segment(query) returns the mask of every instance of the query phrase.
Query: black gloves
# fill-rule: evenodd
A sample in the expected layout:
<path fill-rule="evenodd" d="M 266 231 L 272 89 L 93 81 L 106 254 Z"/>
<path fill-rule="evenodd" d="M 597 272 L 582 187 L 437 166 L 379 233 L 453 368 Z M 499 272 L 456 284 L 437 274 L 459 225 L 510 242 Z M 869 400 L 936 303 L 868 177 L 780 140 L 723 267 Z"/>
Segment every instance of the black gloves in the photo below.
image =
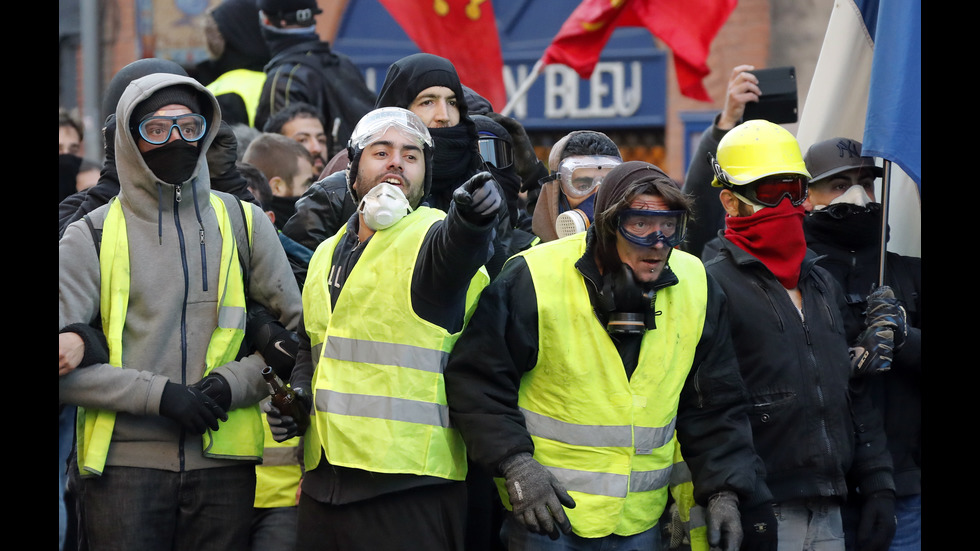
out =
<path fill-rule="evenodd" d="M 302 434 L 296 421 L 292 416 L 282 415 L 278 408 L 272 405 L 270 401 L 267 400 L 262 402 L 262 409 L 266 414 L 267 420 L 273 437 L 276 442 L 281 442 Z M 295 388 L 294 392 L 302 404 L 302 408 L 306 411 L 310 410 L 312 406 L 312 397 L 306 394 L 302 388 Z"/>
<path fill-rule="evenodd" d="M 200 390 L 208 397 L 212 399 L 221 408 L 225 411 L 229 410 L 231 402 L 231 391 L 226 379 L 220 374 L 213 373 L 208 375 L 201 380 L 190 386 Z"/>
<path fill-rule="evenodd" d="M 777 522 L 772 504 L 765 503 L 757 506 L 742 508 L 741 513 L 741 523 L 743 534 L 741 549 L 745 551 L 776 551 L 778 543 Z"/>
<path fill-rule="evenodd" d="M 529 452 L 521 452 L 501 462 L 501 470 L 504 476 L 510 501 L 512 505 L 514 518 L 531 532 L 548 535 L 553 540 L 560 538 L 559 529 L 566 534 L 571 533 L 572 527 L 562 507 L 575 508 L 575 502 L 551 472 L 534 459 Z"/>
<path fill-rule="evenodd" d="M 862 551 L 886 551 L 889 547 L 896 530 L 895 503 L 895 493 L 891 490 L 882 490 L 871 494 L 866 497 L 862 506 L 857 537 L 858 548 Z"/>
<path fill-rule="evenodd" d="M 209 428 L 215 431 L 219 429 L 218 420 L 226 421 L 228 417 L 226 412 L 198 388 L 186 386 L 167 381 L 162 395 L 160 405 L 160 415 L 167 417 L 175 421 L 184 429 L 197 434 L 202 434 Z"/>
<path fill-rule="evenodd" d="M 854 346 L 850 351 L 852 375 L 859 376 L 890 371 L 895 351 L 899 350 L 905 341 L 908 332 L 905 309 L 898 303 L 892 290 L 886 286 L 880 286 L 872 291 L 867 300 L 868 306 L 866 313 L 866 328 L 859 336 Z"/>
<path fill-rule="evenodd" d="M 743 534 L 738 505 L 737 495 L 731 491 L 720 491 L 709 498 L 707 510 L 707 537 L 709 545 L 713 548 L 717 548 L 721 551 L 738 551 L 743 538 Z"/>
<path fill-rule="evenodd" d="M 484 171 L 473 176 L 465 183 L 454 191 L 453 199 L 461 215 L 471 223 L 481 226 L 496 218 L 498 212 L 502 203 L 502 196 L 497 184 L 492 178 L 490 172 Z"/>
<path fill-rule="evenodd" d="M 261 305 L 249 302 L 247 310 L 246 336 L 252 347 L 260 353 L 267 363 L 283 381 L 288 381 L 294 366 L 299 343 L 296 333 L 287 329 Z"/>

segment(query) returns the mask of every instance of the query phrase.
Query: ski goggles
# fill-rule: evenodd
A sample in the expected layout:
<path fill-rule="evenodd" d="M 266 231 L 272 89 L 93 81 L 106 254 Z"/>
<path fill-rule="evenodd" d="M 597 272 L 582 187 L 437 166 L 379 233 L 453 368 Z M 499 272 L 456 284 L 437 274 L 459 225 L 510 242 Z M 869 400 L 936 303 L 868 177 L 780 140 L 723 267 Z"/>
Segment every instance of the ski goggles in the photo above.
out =
<path fill-rule="evenodd" d="M 177 128 L 179 137 L 187 142 L 195 142 L 204 137 L 206 130 L 206 121 L 203 115 L 192 113 L 174 116 L 151 116 L 140 122 L 138 126 L 138 132 L 142 139 L 153 145 L 160 145 L 168 142 L 174 128 Z"/>
<path fill-rule="evenodd" d="M 776 207 L 784 197 L 788 197 L 793 206 L 798 206 L 804 202 L 808 195 L 808 179 L 800 175 L 786 174 L 788 175 L 777 175 L 764 177 L 745 185 L 732 189 L 750 202 L 767 207 Z"/>
<path fill-rule="evenodd" d="M 480 154 L 485 162 L 497 168 L 502 169 L 509 167 L 513 164 L 514 160 L 513 148 L 511 144 L 502 139 L 490 134 L 481 133 L 479 134 L 478 145 Z"/>
<path fill-rule="evenodd" d="M 659 210 L 627 209 L 618 214 L 618 226 L 620 234 L 628 241 L 638 246 L 645 247 L 651 247 L 660 242 L 671 248 L 679 246 L 685 237 L 688 218 L 688 213 L 684 210 Z"/>
<path fill-rule="evenodd" d="M 622 163 L 622 159 L 612 156 L 572 156 L 564 159 L 559 163 L 557 171 L 545 180 L 559 180 L 563 191 L 566 195 L 577 198 L 588 196 L 601 182 L 604 176 L 613 168 Z"/>

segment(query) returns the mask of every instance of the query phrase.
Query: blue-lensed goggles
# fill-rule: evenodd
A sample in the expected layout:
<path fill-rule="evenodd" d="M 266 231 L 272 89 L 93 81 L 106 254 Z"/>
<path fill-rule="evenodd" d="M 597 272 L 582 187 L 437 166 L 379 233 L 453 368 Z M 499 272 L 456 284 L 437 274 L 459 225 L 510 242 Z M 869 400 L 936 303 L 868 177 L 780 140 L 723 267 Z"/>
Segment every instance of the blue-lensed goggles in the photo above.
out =
<path fill-rule="evenodd" d="M 662 242 L 668 247 L 672 248 L 680 245 L 686 234 L 688 215 L 686 210 L 660 210 L 628 209 L 621 212 L 618 217 L 618 226 L 620 234 L 629 242 L 641 247 L 654 247 L 658 242 Z"/>
<path fill-rule="evenodd" d="M 147 142 L 154 145 L 160 145 L 169 141 L 173 129 L 177 128 L 179 137 L 187 142 L 195 142 L 204 137 L 206 129 L 206 121 L 203 115 L 192 113 L 174 116 L 151 116 L 140 122 L 138 126 L 139 135 Z"/>

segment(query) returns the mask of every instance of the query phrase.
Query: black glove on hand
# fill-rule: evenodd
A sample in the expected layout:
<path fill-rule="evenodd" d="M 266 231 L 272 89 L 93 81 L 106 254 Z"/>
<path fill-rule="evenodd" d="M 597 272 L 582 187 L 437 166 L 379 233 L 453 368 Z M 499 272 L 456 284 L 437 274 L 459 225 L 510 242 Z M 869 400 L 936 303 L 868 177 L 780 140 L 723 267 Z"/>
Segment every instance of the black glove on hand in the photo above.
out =
<path fill-rule="evenodd" d="M 483 171 L 473 176 L 465 183 L 454 191 L 453 199 L 462 216 L 475 225 L 483 225 L 496 217 L 503 201 L 501 193 L 498 189 L 498 185 L 492 178 L 491 172 Z"/>
<path fill-rule="evenodd" d="M 278 408 L 272 405 L 270 401 L 267 400 L 262 403 L 261 409 L 266 413 L 267 420 L 273 437 L 276 442 L 282 442 L 291 438 L 301 435 L 299 425 L 293 417 L 288 415 L 282 415 Z M 312 406 L 312 398 L 301 388 L 297 388 L 293 390 L 300 401 L 304 410 L 309 411 Z"/>
<path fill-rule="evenodd" d="M 733 491 L 720 491 L 709 498 L 707 510 L 707 537 L 709 545 L 713 548 L 718 548 L 722 551 L 738 551 L 743 538 L 742 528 L 738 506 L 738 497 Z"/>
<path fill-rule="evenodd" d="M 213 373 L 208 375 L 200 381 L 189 386 L 200 390 L 208 397 L 212 399 L 215 403 L 225 411 L 229 410 L 231 402 L 231 391 L 226 379 L 220 374 Z"/>
<path fill-rule="evenodd" d="M 167 417 L 177 422 L 183 428 L 196 434 L 202 434 L 209 428 L 215 431 L 219 429 L 218 420 L 226 421 L 228 417 L 226 412 L 216 403 L 199 389 L 178 384 L 168 381 L 162 394 L 160 406 L 160 415 Z"/>
<path fill-rule="evenodd" d="M 886 551 L 889 547 L 896 530 L 895 503 L 895 493 L 890 490 L 882 490 L 868 495 L 862 506 L 857 537 L 858 548 L 862 551 Z"/>
<path fill-rule="evenodd" d="M 766 503 L 741 510 L 741 523 L 743 531 L 741 550 L 746 551 L 776 551 L 778 545 L 777 520 L 771 503 Z"/>
<path fill-rule="evenodd" d="M 572 527 L 562 507 L 575 508 L 575 502 L 551 472 L 533 458 L 530 453 L 523 452 L 509 458 L 501 463 L 501 470 L 504 476 L 509 498 L 512 505 L 514 518 L 531 532 L 548 535 L 553 541 L 560 537 L 559 529 L 566 534 L 571 534 Z"/>
<path fill-rule="evenodd" d="M 260 352 L 265 360 L 267 365 L 271 366 L 278 376 L 285 381 L 289 380 L 294 365 L 299 343 L 298 335 L 294 332 L 287 329 L 261 305 L 249 304 L 246 326 L 246 336 L 254 349 Z"/>
<path fill-rule="evenodd" d="M 890 328 L 893 332 L 894 348 L 896 352 L 901 349 L 905 342 L 908 332 L 907 317 L 906 310 L 901 305 L 890 287 L 886 286 L 878 286 L 867 298 L 866 327 Z"/>

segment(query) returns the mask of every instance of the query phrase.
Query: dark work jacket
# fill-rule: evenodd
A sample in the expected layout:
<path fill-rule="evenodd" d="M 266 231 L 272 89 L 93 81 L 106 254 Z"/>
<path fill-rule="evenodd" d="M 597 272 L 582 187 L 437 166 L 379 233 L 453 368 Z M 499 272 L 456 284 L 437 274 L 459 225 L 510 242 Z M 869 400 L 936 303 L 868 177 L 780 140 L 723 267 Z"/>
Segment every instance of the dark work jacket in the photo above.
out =
<path fill-rule="evenodd" d="M 473 276 L 489 257 L 493 225 L 476 226 L 463 218 L 455 207 L 451 207 L 445 219 L 432 225 L 423 241 L 414 270 L 411 293 L 412 307 L 420 318 L 444 328 L 451 333 L 458 332 L 463 324 L 466 291 Z M 455 482 L 442 478 L 409 474 L 388 474 L 331 465 L 323 456 L 317 468 L 305 472 L 302 491 L 320 502 L 334 504 L 350 503 L 419 486 Z M 331 270 L 333 280 L 341 287 L 365 247 L 357 244 L 358 219 L 353 215 L 347 222 L 344 236 L 334 250 L 333 265 L 340 270 Z M 305 320 L 301 319 L 299 333 L 300 344 L 294 368 L 290 378 L 290 386 L 310 391 L 314 370 L 309 336 L 306 331 Z"/>
<path fill-rule="evenodd" d="M 319 110 L 329 144 L 329 157 L 333 155 L 346 146 L 354 127 L 361 117 L 373 109 L 377 95 L 368 88 L 360 71 L 348 56 L 332 51 L 328 42 L 320 41 L 317 37 L 284 35 L 267 41 L 272 57 L 264 69 L 267 76 L 256 114 L 255 127 L 261 129 L 271 115 L 288 106 L 290 102 L 303 102 L 313 105 Z"/>
<path fill-rule="evenodd" d="M 533 445 L 517 403 L 521 378 L 537 364 L 539 338 L 536 290 L 524 257 L 512 257 L 482 294 L 476 310 L 452 351 L 445 374 L 451 420 L 462 432 L 470 459 L 495 476 L 502 476 L 498 466 L 505 459 L 522 452 L 533 452 Z M 750 427 L 736 421 L 744 416 L 748 405 L 745 387 L 740 377 L 731 342 L 726 296 L 708 274 L 706 317 L 691 369 L 680 395 L 676 428 L 685 459 L 692 472 L 697 501 L 704 505 L 711 494 L 724 489 L 735 491 L 744 506 L 767 501 L 772 497 L 764 485 L 761 461 L 751 450 L 732 444 L 739 439 L 729 436 L 741 430 L 746 438 Z M 586 253 L 574 264 L 590 288 L 597 290 L 603 288 L 603 278 L 594 259 L 594 230 L 588 229 Z M 617 344 L 625 366 L 636 365 L 639 348 Z M 604 331 L 607 313 L 596 307 L 596 294 L 590 293 L 594 311 L 581 314 L 596 316 L 595 330 Z M 662 288 L 677 284 L 677 276 L 669 270 L 669 266 L 653 286 Z"/>
<path fill-rule="evenodd" d="M 682 190 L 692 196 L 694 200 L 693 210 L 694 218 L 688 225 L 687 236 L 680 248 L 705 260 L 706 258 L 702 253 L 706 243 L 714 238 L 718 231 L 725 228 L 725 211 L 719 199 L 721 188 L 710 185 L 714 175 L 706 154 L 717 155 L 718 144 L 728 131 L 719 129 L 716 124 L 720 114 L 715 116 L 714 122 L 702 133 L 697 149 L 691 159 L 685 178 Z"/>
<path fill-rule="evenodd" d="M 884 283 L 890 287 L 906 310 L 909 329 L 905 344 L 895 355 L 891 371 L 866 378 L 874 404 L 882 414 L 888 445 L 894 464 L 894 475 L 897 497 L 921 494 L 921 449 L 922 445 L 921 392 L 921 258 L 905 256 L 887 252 Z M 808 248 L 821 255 L 817 263 L 829 271 L 843 286 L 851 315 L 849 335 L 855 335 L 862 330 L 867 297 L 873 283 L 877 283 L 879 267 L 879 247 L 870 247 L 855 251 L 824 242 L 807 233 Z"/>
<path fill-rule="evenodd" d="M 846 498 L 848 489 L 847 478 L 854 480 L 860 492 L 866 495 L 879 490 L 894 489 L 892 460 L 888 452 L 880 414 L 873 407 L 867 386 L 862 379 L 851 379 L 845 321 L 847 308 L 841 288 L 828 272 L 815 264 L 818 257 L 809 250 L 801 267 L 799 286 L 803 302 L 804 322 L 783 286 L 759 260 L 721 236 L 717 256 L 705 262 L 706 271 L 715 277 L 728 296 L 731 315 L 732 338 L 752 405 L 750 416 L 756 450 L 765 462 L 768 484 L 776 502 L 819 496 Z"/>

